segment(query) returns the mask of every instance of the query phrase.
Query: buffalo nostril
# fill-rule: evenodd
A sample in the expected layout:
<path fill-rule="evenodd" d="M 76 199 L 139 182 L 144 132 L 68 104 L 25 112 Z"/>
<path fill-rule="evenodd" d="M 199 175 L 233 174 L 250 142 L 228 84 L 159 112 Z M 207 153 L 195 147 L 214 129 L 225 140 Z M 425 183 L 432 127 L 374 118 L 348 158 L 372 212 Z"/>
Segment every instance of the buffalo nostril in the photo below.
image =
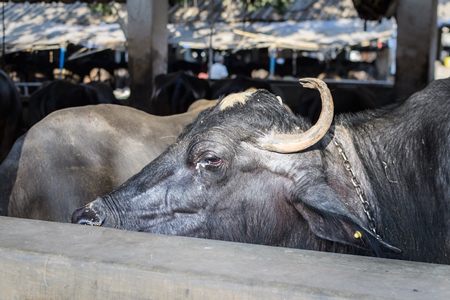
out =
<path fill-rule="evenodd" d="M 105 219 L 105 217 L 104 216 L 97 213 L 93 210 L 90 208 L 84 207 L 74 211 L 72 215 L 72 223 L 84 225 L 98 226 L 102 225 Z"/>

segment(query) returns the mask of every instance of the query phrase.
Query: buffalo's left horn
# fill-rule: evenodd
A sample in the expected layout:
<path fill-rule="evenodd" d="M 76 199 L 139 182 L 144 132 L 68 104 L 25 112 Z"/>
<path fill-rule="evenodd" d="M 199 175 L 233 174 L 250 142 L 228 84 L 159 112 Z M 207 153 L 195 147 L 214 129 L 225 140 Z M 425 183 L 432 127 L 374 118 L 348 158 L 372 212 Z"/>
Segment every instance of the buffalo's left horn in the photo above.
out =
<path fill-rule="evenodd" d="M 304 132 L 289 134 L 276 133 L 272 136 L 265 137 L 261 144 L 264 149 L 275 152 L 282 153 L 291 153 L 303 150 L 317 143 L 326 133 L 330 127 L 333 119 L 334 107 L 331 94 L 325 82 L 316 78 L 304 78 L 299 80 L 303 87 L 318 90 L 321 97 L 322 109 L 318 121 L 311 128 Z"/>

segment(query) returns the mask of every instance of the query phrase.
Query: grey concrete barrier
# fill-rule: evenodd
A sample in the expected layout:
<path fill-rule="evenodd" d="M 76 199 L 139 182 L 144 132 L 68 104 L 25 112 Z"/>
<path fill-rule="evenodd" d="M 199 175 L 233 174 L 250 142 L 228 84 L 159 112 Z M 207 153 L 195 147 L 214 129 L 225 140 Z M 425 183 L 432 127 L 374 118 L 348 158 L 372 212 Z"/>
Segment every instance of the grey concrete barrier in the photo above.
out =
<path fill-rule="evenodd" d="M 450 266 L 374 258 L 274 247 L 172 236 L 157 235 L 104 228 L 4 217 L 0 217 L 0 299 L 225 299 L 295 299 L 328 298 L 367 299 L 450 299 Z"/>

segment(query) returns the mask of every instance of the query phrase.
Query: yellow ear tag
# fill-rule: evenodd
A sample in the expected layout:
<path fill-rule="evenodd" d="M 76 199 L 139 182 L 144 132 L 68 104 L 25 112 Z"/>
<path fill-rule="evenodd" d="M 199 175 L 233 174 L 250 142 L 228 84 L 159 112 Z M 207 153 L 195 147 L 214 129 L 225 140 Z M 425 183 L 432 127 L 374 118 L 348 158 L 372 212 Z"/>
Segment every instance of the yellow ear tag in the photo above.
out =
<path fill-rule="evenodd" d="M 362 233 L 360 231 L 356 231 L 354 234 L 354 238 L 358 239 L 361 238 L 362 238 Z"/>

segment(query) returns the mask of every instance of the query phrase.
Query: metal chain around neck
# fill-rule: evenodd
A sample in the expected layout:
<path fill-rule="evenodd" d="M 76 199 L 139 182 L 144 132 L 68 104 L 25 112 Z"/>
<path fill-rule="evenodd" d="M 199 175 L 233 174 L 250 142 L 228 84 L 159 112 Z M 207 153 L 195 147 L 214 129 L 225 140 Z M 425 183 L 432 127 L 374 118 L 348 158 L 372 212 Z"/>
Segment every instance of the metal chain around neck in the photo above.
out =
<path fill-rule="evenodd" d="M 377 233 L 375 221 L 370 205 L 366 198 L 359 182 L 356 177 L 351 165 L 341 145 L 334 136 L 333 141 L 338 150 L 339 153 L 343 160 L 344 168 L 350 173 L 351 177 L 351 181 L 360 200 L 363 206 L 363 210 L 367 217 L 369 229 L 374 233 L 375 237 L 379 240 L 381 240 L 381 236 Z"/>

